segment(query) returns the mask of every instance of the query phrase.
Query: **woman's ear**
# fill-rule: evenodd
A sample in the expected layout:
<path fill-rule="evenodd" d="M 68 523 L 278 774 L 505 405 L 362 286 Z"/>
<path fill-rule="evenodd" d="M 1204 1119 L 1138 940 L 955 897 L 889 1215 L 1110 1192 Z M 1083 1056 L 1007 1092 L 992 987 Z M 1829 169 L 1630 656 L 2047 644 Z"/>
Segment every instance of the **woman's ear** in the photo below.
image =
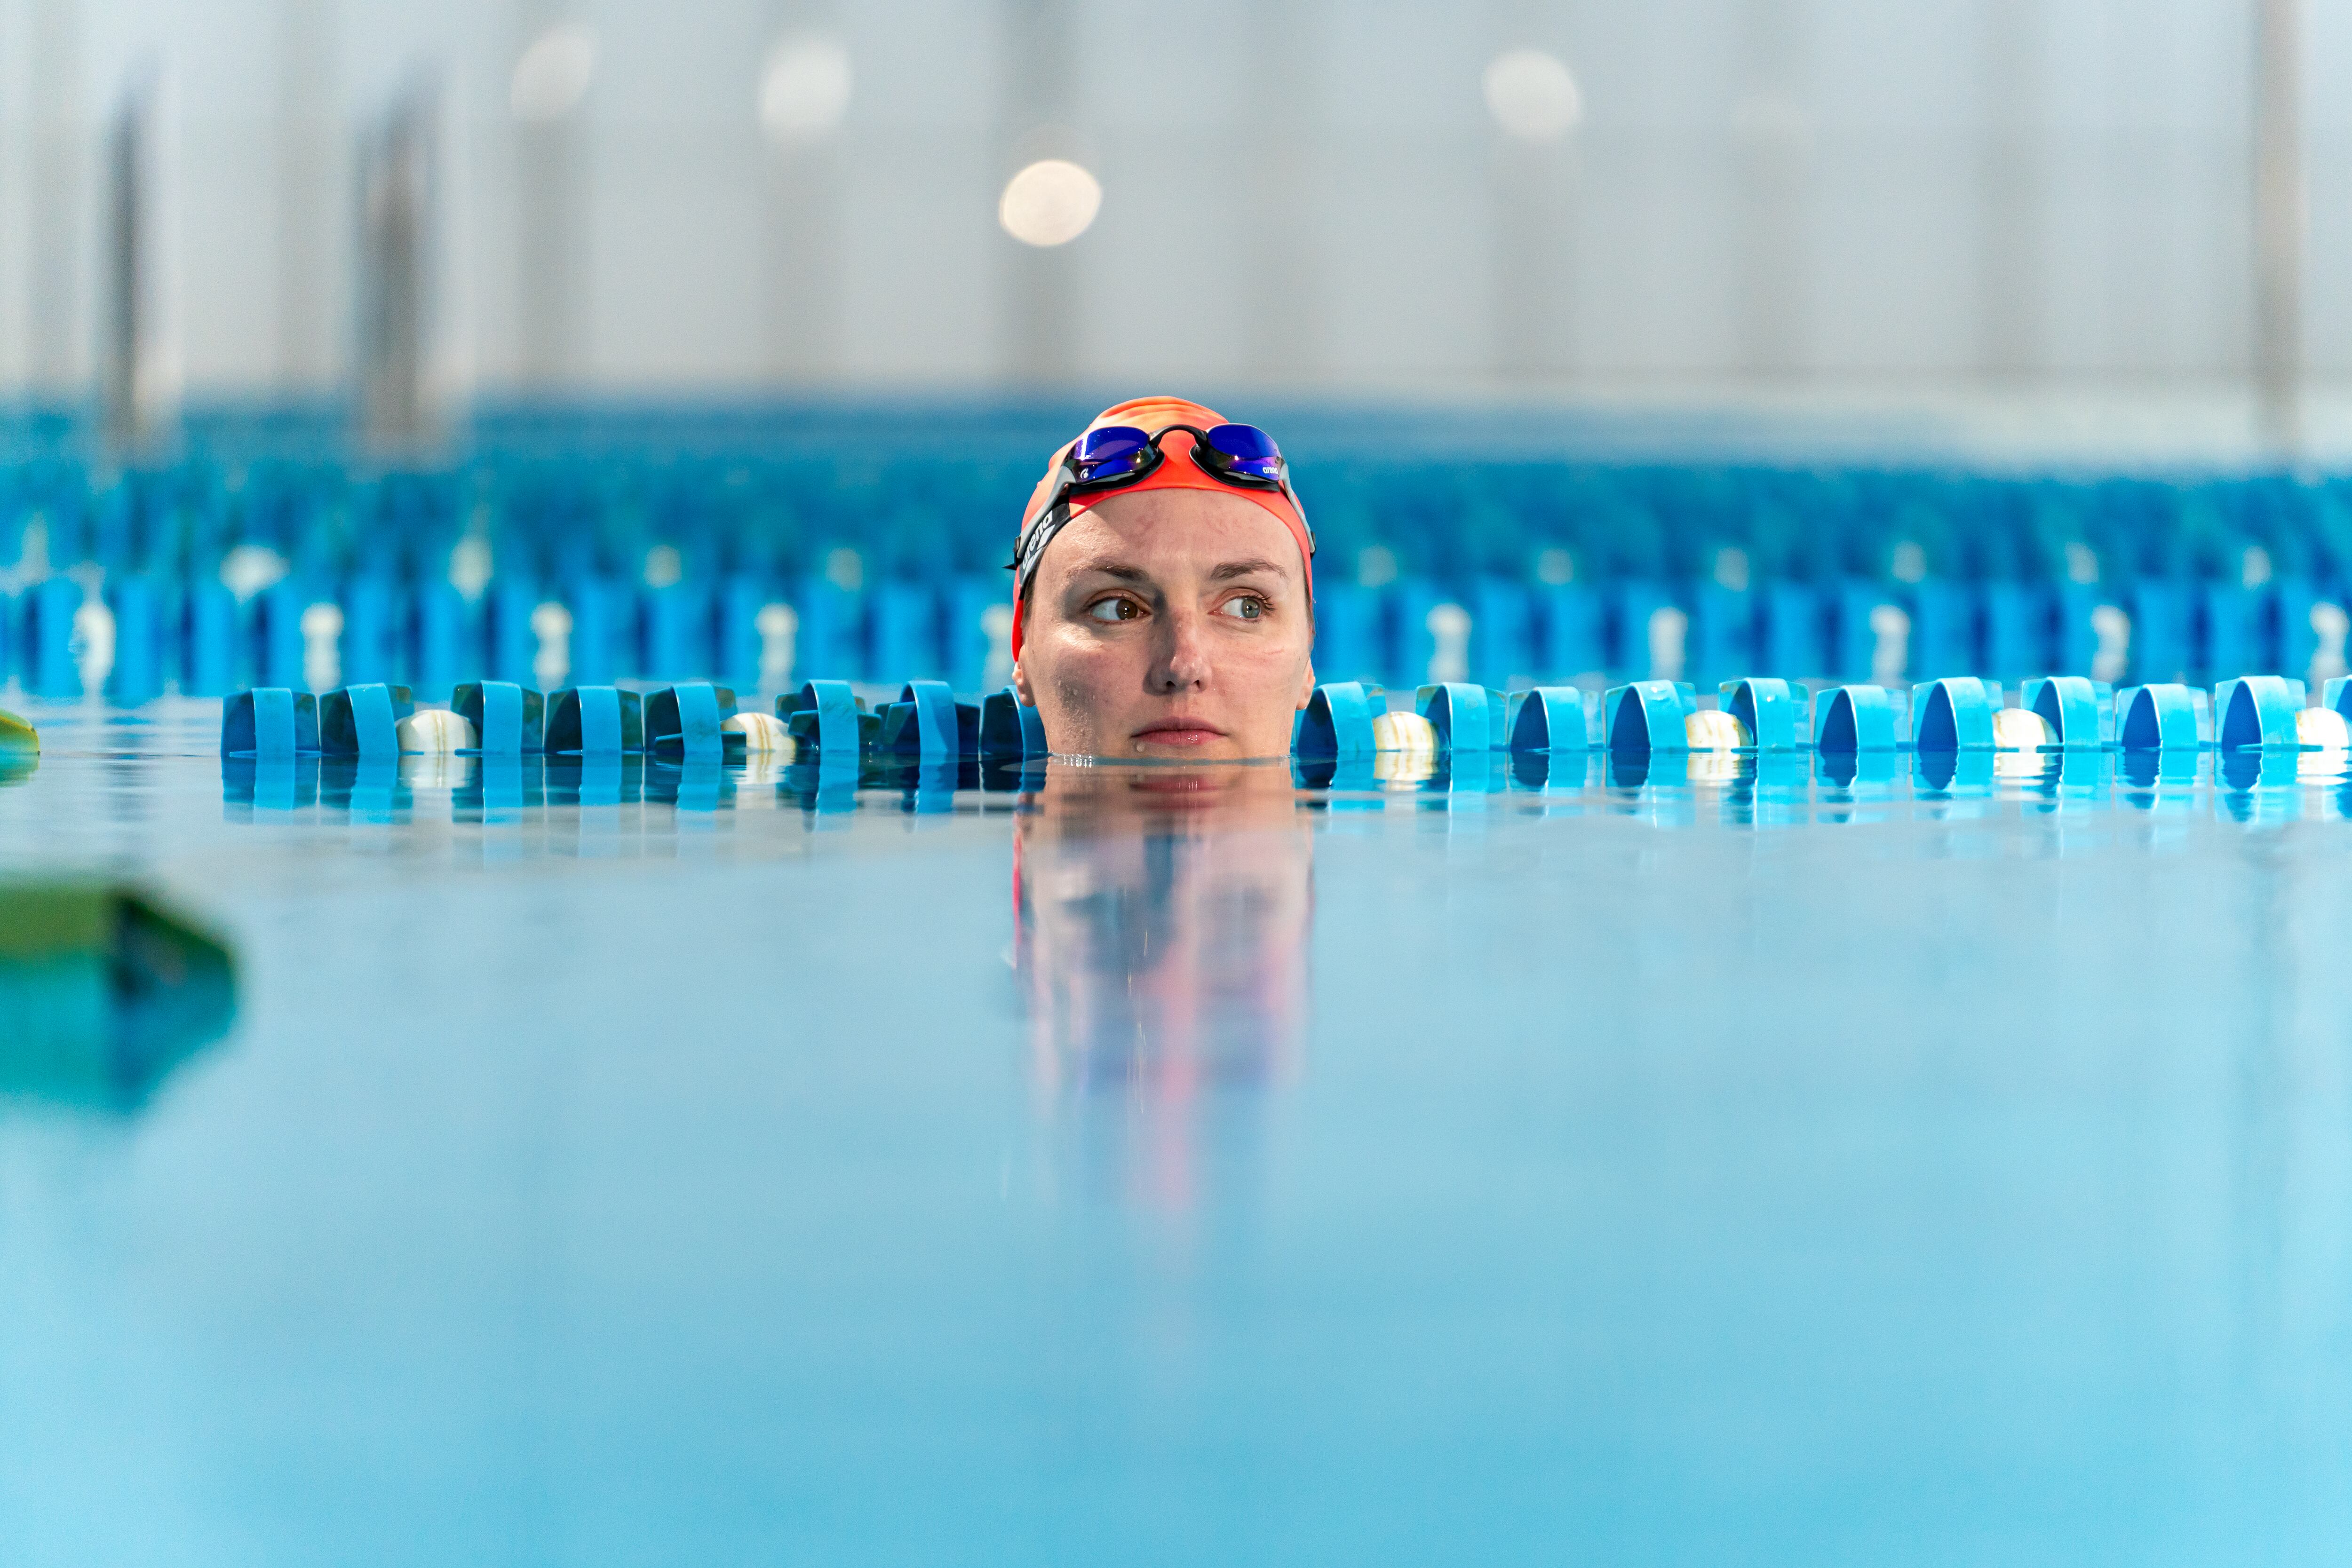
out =
<path fill-rule="evenodd" d="M 1317 685 L 1316 674 L 1310 659 L 1305 669 L 1302 685 L 1295 705 L 1295 709 L 1303 710 L 1308 706 Z"/>
<path fill-rule="evenodd" d="M 1020 704 L 1025 706 L 1036 706 L 1024 665 L 1017 658 L 1012 671 L 1012 682 Z"/>

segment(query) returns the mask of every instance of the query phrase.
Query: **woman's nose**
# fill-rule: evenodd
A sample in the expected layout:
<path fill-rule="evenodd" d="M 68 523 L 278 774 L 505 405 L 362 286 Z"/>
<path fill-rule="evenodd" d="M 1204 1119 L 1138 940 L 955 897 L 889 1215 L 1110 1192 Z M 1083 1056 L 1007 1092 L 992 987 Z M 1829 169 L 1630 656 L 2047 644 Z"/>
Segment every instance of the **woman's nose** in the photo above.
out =
<path fill-rule="evenodd" d="M 1203 685 L 1210 671 L 1207 652 L 1198 614 L 1179 612 L 1162 619 L 1165 641 L 1151 674 L 1151 690 L 1161 695 L 1171 695 Z"/>

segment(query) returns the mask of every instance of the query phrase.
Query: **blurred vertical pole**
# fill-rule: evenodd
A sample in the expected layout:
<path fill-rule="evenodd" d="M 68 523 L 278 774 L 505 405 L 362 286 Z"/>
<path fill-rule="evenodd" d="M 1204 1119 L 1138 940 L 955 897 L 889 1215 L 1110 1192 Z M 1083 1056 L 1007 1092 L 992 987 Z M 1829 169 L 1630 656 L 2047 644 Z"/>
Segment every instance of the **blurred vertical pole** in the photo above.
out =
<path fill-rule="evenodd" d="M 1737 252 L 1742 258 L 1735 298 L 1737 340 L 1741 369 L 1761 376 L 1786 375 L 1805 367 L 1810 327 L 1806 304 L 1807 202 L 1813 150 L 1812 120 L 1797 89 L 1801 39 L 1799 35 L 1801 0 L 1744 0 L 1742 51 L 1747 87 L 1734 107 L 1733 132 L 1738 162 Z"/>
<path fill-rule="evenodd" d="M 518 374 L 524 387 L 543 392 L 569 382 L 584 369 L 584 296 L 587 284 L 586 164 L 578 100 L 593 68 L 594 37 L 561 1 L 519 0 L 517 13 L 519 48 L 509 94 L 516 137 L 516 172 Z M 577 90 L 568 91 L 567 54 L 550 46 L 566 32 L 584 37 L 588 67 L 579 71 Z"/>
<path fill-rule="evenodd" d="M 79 0 L 35 0 L 30 15 L 29 72 L 32 141 L 28 188 L 27 367 L 34 397 L 46 404 L 78 399 L 82 377 L 82 203 L 87 151 L 82 118 Z"/>
<path fill-rule="evenodd" d="M 335 374 L 333 288 L 334 161 L 341 134 L 336 122 L 336 16 L 332 0 L 280 0 L 278 147 L 277 378 L 281 391 L 315 392 L 331 384 Z"/>
<path fill-rule="evenodd" d="M 1574 310 L 1571 208 L 1580 135 L 1573 123 L 1555 138 L 1535 139 L 1507 133 L 1493 134 L 1490 172 L 1492 212 L 1490 300 L 1491 364 L 1501 379 L 1524 382 L 1558 379 L 1569 371 L 1572 359 L 1571 327 Z M 1498 52 L 1539 44 L 1573 67 L 1573 52 L 1555 47 L 1560 6 L 1525 0 L 1505 0 L 1494 7 Z"/>
<path fill-rule="evenodd" d="M 165 437 L 175 422 L 176 375 L 166 304 L 167 278 L 160 83 L 152 68 L 141 68 L 131 78 L 108 126 L 105 152 L 102 287 L 99 381 L 107 442 L 115 452 L 127 455 L 149 448 Z"/>
<path fill-rule="evenodd" d="M 2301 312 L 2305 222 L 2305 200 L 2301 142 L 2302 0 L 2254 0 L 2257 13 L 2253 108 L 2254 371 L 2263 437 L 2281 452 L 2293 450 L 2300 441 Z"/>
<path fill-rule="evenodd" d="M 437 427 L 433 395 L 435 289 L 439 182 L 437 86 L 430 77 L 419 76 L 401 89 L 375 123 L 363 131 L 357 167 L 359 211 L 356 346 L 359 411 L 362 436 L 372 448 L 386 454 L 413 453 L 428 444 Z"/>
<path fill-rule="evenodd" d="M 108 125 L 105 150 L 102 285 L 99 377 L 107 442 L 118 451 L 142 445 L 145 434 L 138 394 L 145 318 L 145 247 L 150 240 L 146 217 L 147 141 L 151 134 L 152 96 L 145 84 L 134 82 L 116 107 Z"/>
<path fill-rule="evenodd" d="M 809 382 L 839 372 L 842 356 L 841 289 L 842 153 L 837 138 L 780 112 L 789 107 L 772 100 L 785 84 L 773 78 L 788 65 L 788 51 L 839 49 L 832 0 L 771 0 L 772 44 L 761 83 L 761 120 L 768 146 L 765 171 L 767 266 L 763 268 L 764 361 L 770 377 L 782 382 Z"/>
<path fill-rule="evenodd" d="M 1983 126 L 1981 180 L 1980 362 L 1985 372 L 2000 377 L 2024 376 L 2043 368 L 2046 238 L 2039 81 L 2042 0 L 1986 0 L 1983 66 Z"/>
<path fill-rule="evenodd" d="M 1320 114 L 1311 91 L 1313 50 L 1306 15 L 1307 0 L 1263 0 L 1252 8 L 1252 45 L 1236 62 L 1245 79 L 1244 138 L 1235 166 L 1242 173 L 1247 212 L 1244 291 L 1250 375 L 1266 382 L 1300 381 L 1321 368 L 1324 325 L 1319 306 L 1317 207 L 1328 199 L 1317 173 Z"/>
<path fill-rule="evenodd" d="M 1000 123 L 1004 149 L 996 175 L 1001 185 L 1032 159 L 1068 153 L 1055 142 L 1070 139 L 1066 118 L 1075 58 L 1075 8 L 1070 0 L 1000 0 L 1003 47 Z M 1006 238 L 1001 325 L 1003 366 L 1011 381 L 1034 384 L 1065 383 L 1077 373 L 1076 265 L 1069 246 L 1034 247 Z"/>

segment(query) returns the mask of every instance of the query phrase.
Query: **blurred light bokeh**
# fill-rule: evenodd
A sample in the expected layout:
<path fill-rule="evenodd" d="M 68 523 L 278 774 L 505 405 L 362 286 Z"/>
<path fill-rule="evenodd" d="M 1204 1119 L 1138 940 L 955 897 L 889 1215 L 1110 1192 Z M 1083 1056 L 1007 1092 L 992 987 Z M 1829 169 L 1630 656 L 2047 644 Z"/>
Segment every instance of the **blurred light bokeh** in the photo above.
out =
<path fill-rule="evenodd" d="M 1431 394 L 1705 387 L 2078 385 L 2200 392 L 2243 386 L 2256 365 L 2258 39 L 2284 13 L 2302 112 L 2293 126 L 2311 268 L 2292 327 L 2294 356 L 2315 385 L 2352 371 L 2352 307 L 2319 262 L 2352 247 L 2351 14 L 2268 0 L 1678 0 L 1668 5 L 1218 2 L 1175 11 L 1127 0 L 695 1 L 12 0 L 0 9 L 0 386 L 34 398 L 82 394 L 99 372 L 107 124 L 132 83 L 154 81 L 161 146 L 155 252 L 167 362 L 192 395 L 319 393 L 352 384 L 362 145 L 426 81 L 439 119 L 434 353 L 449 380 L 482 392 L 1179 384 Z"/>

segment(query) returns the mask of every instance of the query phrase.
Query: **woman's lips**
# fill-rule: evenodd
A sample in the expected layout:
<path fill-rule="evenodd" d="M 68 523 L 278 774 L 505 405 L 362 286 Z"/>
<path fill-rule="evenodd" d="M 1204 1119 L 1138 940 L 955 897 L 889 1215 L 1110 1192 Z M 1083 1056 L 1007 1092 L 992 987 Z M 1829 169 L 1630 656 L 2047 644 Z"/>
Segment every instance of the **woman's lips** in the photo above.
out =
<path fill-rule="evenodd" d="M 1158 721 L 1135 732 L 1133 738 L 1139 742 L 1181 747 L 1204 745 L 1224 737 L 1224 731 L 1204 720 L 1181 716 Z"/>

